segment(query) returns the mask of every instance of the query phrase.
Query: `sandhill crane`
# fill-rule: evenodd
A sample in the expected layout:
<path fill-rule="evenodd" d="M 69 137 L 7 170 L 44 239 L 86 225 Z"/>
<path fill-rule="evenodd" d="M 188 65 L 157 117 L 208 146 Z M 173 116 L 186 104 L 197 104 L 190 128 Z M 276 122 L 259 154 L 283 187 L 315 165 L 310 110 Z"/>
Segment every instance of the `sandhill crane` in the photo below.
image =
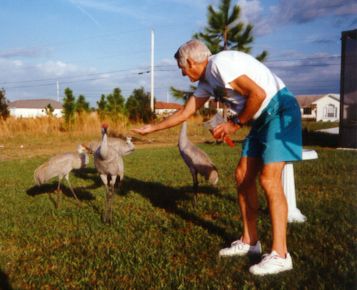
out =
<path fill-rule="evenodd" d="M 112 222 L 112 202 L 114 191 L 114 186 L 118 176 L 120 183 L 123 179 L 124 175 L 124 165 L 122 157 L 118 153 L 114 146 L 111 146 L 108 141 L 107 131 L 108 125 L 106 124 L 102 124 L 102 140 L 100 145 L 94 153 L 94 163 L 97 170 L 106 189 L 106 196 L 103 215 L 103 222 Z"/>
<path fill-rule="evenodd" d="M 218 172 L 215 166 L 209 157 L 206 153 L 196 146 L 188 139 L 187 134 L 187 124 L 185 121 L 182 125 L 181 132 L 180 132 L 178 145 L 180 154 L 188 167 L 191 173 L 193 180 L 193 188 L 195 195 L 195 199 L 196 201 L 198 190 L 198 174 L 201 175 L 213 185 L 217 184 L 218 180 Z"/>
<path fill-rule="evenodd" d="M 78 145 L 77 151 L 76 153 L 72 152 L 55 155 L 46 162 L 39 166 L 34 172 L 34 178 L 37 185 L 41 185 L 53 178 L 56 177 L 58 178 L 58 185 L 56 190 L 57 194 L 57 198 L 56 207 L 59 206 L 61 190 L 60 185 L 63 178 L 65 178 L 73 195 L 78 202 L 79 201 L 73 189 L 69 180 L 69 176 L 70 172 L 74 169 L 79 169 L 85 167 L 88 163 L 89 159 L 87 153 L 88 149 L 83 145 Z"/>
<path fill-rule="evenodd" d="M 126 137 L 126 140 L 120 139 L 122 138 L 107 137 L 108 143 L 111 146 L 120 154 L 118 155 L 125 156 L 131 154 L 135 149 L 135 147 L 131 140 L 131 137 Z M 91 141 L 88 146 L 91 150 L 93 153 L 97 150 L 101 143 L 101 141 Z"/>

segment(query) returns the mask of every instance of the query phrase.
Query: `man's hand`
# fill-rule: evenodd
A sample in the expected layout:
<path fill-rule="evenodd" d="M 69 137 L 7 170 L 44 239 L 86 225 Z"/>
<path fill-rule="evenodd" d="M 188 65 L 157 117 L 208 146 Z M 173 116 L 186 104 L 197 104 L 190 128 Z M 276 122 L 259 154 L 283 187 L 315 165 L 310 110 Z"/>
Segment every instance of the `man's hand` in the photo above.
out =
<path fill-rule="evenodd" d="M 154 129 L 152 125 L 150 124 L 146 125 L 144 125 L 144 126 L 140 128 L 132 129 L 130 130 L 132 131 L 139 134 L 144 135 L 145 135 L 154 131 Z"/>
<path fill-rule="evenodd" d="M 225 137 L 232 134 L 236 132 L 240 127 L 239 125 L 236 125 L 231 122 L 225 122 L 227 123 L 223 123 L 214 128 L 212 134 L 214 138 L 220 140 L 224 140 Z"/>

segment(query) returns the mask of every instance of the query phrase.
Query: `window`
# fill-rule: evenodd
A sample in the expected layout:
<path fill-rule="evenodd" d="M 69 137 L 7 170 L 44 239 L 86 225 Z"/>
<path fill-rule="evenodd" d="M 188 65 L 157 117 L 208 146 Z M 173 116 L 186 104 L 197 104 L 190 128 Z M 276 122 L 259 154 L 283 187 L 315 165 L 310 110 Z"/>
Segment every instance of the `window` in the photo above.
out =
<path fill-rule="evenodd" d="M 337 110 L 336 106 L 332 105 L 334 104 L 331 104 L 327 105 L 324 109 L 324 117 L 327 118 L 336 118 L 337 116 Z"/>
<path fill-rule="evenodd" d="M 303 108 L 303 114 L 306 115 L 311 115 L 312 113 L 312 108 L 310 107 L 307 107 Z"/>

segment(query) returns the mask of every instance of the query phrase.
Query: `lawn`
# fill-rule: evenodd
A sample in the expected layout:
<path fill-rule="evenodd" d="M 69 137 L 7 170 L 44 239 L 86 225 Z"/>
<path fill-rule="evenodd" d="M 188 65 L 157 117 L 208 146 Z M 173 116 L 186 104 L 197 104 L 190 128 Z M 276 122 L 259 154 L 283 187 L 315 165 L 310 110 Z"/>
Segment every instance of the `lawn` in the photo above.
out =
<path fill-rule="evenodd" d="M 60 208 L 56 209 L 49 193 L 57 187 L 55 181 L 40 188 L 34 187 L 33 170 L 50 156 L 44 156 L 0 161 L 0 288 L 17 289 L 227 289 L 354 289 L 356 282 L 357 259 L 356 255 L 357 187 L 357 152 L 337 150 L 323 147 L 313 147 L 319 153 L 319 159 L 296 163 L 295 168 L 298 207 L 307 217 L 306 223 L 288 224 L 288 246 L 293 259 L 294 270 L 272 277 L 253 277 L 247 270 L 256 260 L 247 257 L 218 259 L 218 250 L 229 244 L 241 234 L 241 219 L 236 203 L 233 173 L 240 151 L 240 144 L 233 149 L 223 144 L 200 144 L 201 148 L 209 154 L 219 169 L 220 179 L 217 188 L 212 188 L 202 180 L 197 205 L 192 204 L 191 177 L 175 146 L 160 148 L 141 148 L 125 158 L 125 180 L 122 188 L 114 198 L 114 220 L 111 226 L 102 223 L 100 217 L 104 202 L 104 189 L 91 162 L 87 169 L 71 174 L 71 181 L 81 201 L 81 207 L 77 206 L 68 188 L 64 188 L 65 194 Z M 269 215 L 263 196 L 260 191 L 260 215 L 258 223 L 263 249 L 269 250 L 271 241 Z"/>

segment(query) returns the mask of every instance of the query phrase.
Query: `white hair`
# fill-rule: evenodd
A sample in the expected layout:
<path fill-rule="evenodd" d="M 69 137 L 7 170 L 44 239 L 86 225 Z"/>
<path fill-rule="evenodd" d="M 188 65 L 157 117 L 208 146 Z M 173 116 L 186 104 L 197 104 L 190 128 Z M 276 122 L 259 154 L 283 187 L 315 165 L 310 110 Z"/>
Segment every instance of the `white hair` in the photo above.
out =
<path fill-rule="evenodd" d="M 177 51 L 174 56 L 180 66 L 185 67 L 187 66 L 187 59 L 189 58 L 196 62 L 201 62 L 205 61 L 208 57 L 212 55 L 211 51 L 208 48 L 204 43 L 198 40 L 194 39 L 182 44 Z"/>

